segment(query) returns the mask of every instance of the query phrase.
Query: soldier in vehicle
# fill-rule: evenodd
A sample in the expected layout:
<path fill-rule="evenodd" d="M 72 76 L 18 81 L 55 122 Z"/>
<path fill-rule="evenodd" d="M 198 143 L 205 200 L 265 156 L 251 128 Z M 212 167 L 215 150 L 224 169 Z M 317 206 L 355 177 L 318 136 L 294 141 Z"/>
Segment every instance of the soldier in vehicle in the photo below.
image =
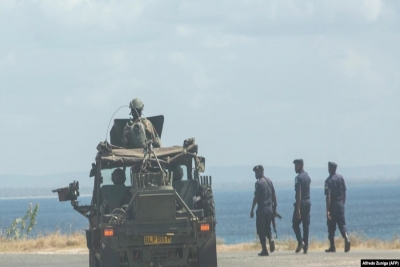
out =
<path fill-rule="evenodd" d="M 345 246 L 344 251 L 346 252 L 350 251 L 350 245 L 351 245 L 346 228 L 345 217 L 345 207 L 344 207 L 346 199 L 346 187 L 344 179 L 342 175 L 336 173 L 337 164 L 333 162 L 328 162 L 328 166 L 329 176 L 325 182 L 326 207 L 327 215 L 328 237 L 330 243 L 330 247 L 324 252 L 336 252 L 335 242 L 334 239 L 336 228 L 336 223 L 338 226 L 341 234 L 345 241 Z"/>
<path fill-rule="evenodd" d="M 268 178 L 264 176 L 264 169 L 262 165 L 258 165 L 253 168 L 257 181 L 255 184 L 255 190 L 254 197 L 250 214 L 250 218 L 254 218 L 254 208 L 257 203 L 256 218 L 256 223 L 257 233 L 259 237 L 262 248 L 262 252 L 257 255 L 262 256 L 269 256 L 268 251 L 266 245 L 266 236 L 269 240 L 270 250 L 272 253 L 275 249 L 275 246 L 271 230 L 271 225 L 272 217 L 276 208 L 277 204 L 275 192 L 274 187 L 272 181 Z"/>
<path fill-rule="evenodd" d="M 118 168 L 114 170 L 111 175 L 111 179 L 114 184 L 114 185 L 119 184 L 124 184 L 126 180 L 126 177 L 123 169 L 120 169 Z"/>
<path fill-rule="evenodd" d="M 181 181 L 184 175 L 184 173 L 182 167 L 176 164 L 177 165 L 174 165 L 170 167 L 170 171 L 174 172 L 173 173 L 173 182 L 177 181 Z"/>
<path fill-rule="evenodd" d="M 131 101 L 129 105 L 131 112 L 132 117 L 125 127 L 123 133 L 123 144 L 124 148 L 143 148 L 148 140 L 151 140 L 153 147 L 161 147 L 161 141 L 159 137 L 157 132 L 151 122 L 145 118 L 141 117 L 144 106 L 143 102 L 140 99 L 136 98 Z"/>
<path fill-rule="evenodd" d="M 128 188 L 127 187 L 125 191 L 119 191 L 119 192 L 118 196 L 114 196 L 110 198 L 110 193 L 102 192 L 100 196 L 101 210 L 102 214 L 108 214 L 112 212 L 117 206 L 119 208 L 123 205 L 121 204 L 125 204 L 129 203 L 130 197 L 130 193 Z M 111 180 L 114 184 L 111 186 L 115 186 L 125 188 L 126 175 L 125 174 L 125 167 L 124 169 L 116 168 L 111 174 Z M 117 201 L 119 202 L 113 202 L 114 198 L 115 199 L 119 197 L 122 197 Z M 111 185 L 107 185 L 105 186 L 109 186 Z M 107 194 L 105 195 L 102 194 Z"/>
<path fill-rule="evenodd" d="M 303 253 L 307 255 L 308 247 L 309 228 L 310 222 L 310 210 L 311 206 L 310 197 L 310 186 L 311 180 L 307 172 L 304 171 L 304 163 L 302 159 L 297 159 L 292 162 L 295 164 L 295 172 L 298 174 L 295 179 L 295 197 L 296 201 L 294 204 L 295 207 L 292 220 L 292 227 L 295 233 L 298 245 L 295 251 L 298 254 L 303 248 Z M 303 225 L 303 236 L 302 238 L 300 227 L 301 222 Z"/>

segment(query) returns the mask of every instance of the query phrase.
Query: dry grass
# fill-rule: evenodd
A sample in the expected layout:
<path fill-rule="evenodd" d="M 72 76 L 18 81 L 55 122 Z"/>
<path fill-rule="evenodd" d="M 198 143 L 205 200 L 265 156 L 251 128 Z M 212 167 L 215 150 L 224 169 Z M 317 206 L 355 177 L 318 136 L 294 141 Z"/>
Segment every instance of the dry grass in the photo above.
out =
<path fill-rule="evenodd" d="M 384 240 L 369 238 L 367 238 L 363 235 L 355 234 L 351 236 L 350 235 L 351 247 L 352 250 L 357 250 L 380 249 L 385 250 L 400 249 L 400 236 L 395 236 L 390 240 Z M 247 251 L 260 250 L 261 247 L 258 240 L 253 241 L 255 242 L 230 245 L 223 244 L 223 240 L 217 240 L 217 249 L 222 252 L 229 251 Z M 275 239 L 275 243 L 276 251 L 290 251 L 295 250 L 297 246 L 297 242 L 292 238 L 283 238 Z M 319 240 L 310 240 L 309 245 L 309 250 L 318 251 L 322 251 L 328 248 L 329 244 L 328 240 L 323 241 Z M 335 240 L 336 248 L 339 250 L 344 249 L 344 239 L 338 236 Z"/>
<path fill-rule="evenodd" d="M 11 240 L 0 237 L 0 252 L 6 253 L 21 252 L 42 252 L 46 251 L 51 252 L 74 251 L 78 249 L 83 252 L 87 251 L 86 246 L 86 240 L 85 235 L 81 233 L 77 233 L 70 235 L 64 235 L 57 232 L 47 235 L 38 237 L 34 239 L 18 240 Z M 400 249 L 400 237 L 398 236 L 393 237 L 392 240 L 386 241 L 375 239 L 366 238 L 365 236 L 355 234 L 350 237 L 352 245 L 352 250 L 363 249 Z M 230 251 L 252 251 L 260 249 L 260 244 L 255 240 L 254 242 L 230 245 L 224 244 L 223 239 L 217 237 L 217 250 L 221 252 Z M 275 240 L 276 247 L 276 251 L 288 251 L 295 250 L 297 243 L 293 238 L 280 238 Z M 328 241 L 311 240 L 309 246 L 309 250 L 321 251 L 327 248 L 329 244 Z M 343 248 L 344 244 L 343 239 L 338 237 L 336 240 L 336 246 L 339 250 Z"/>
<path fill-rule="evenodd" d="M 43 236 L 39 236 L 35 239 L 15 240 L 0 238 L 0 252 L 27 252 L 48 250 L 55 249 L 65 249 L 82 248 L 86 247 L 86 236 L 80 233 L 75 233 L 71 235 L 63 235 L 57 232 L 47 235 Z"/>

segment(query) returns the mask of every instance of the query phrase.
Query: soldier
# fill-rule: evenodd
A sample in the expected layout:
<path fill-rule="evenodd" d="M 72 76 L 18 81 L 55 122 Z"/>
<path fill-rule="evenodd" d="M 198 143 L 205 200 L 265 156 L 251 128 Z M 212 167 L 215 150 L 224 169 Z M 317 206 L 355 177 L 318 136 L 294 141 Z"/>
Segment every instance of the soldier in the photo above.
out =
<path fill-rule="evenodd" d="M 328 166 L 329 176 L 325 182 L 326 207 L 327 215 L 328 237 L 330 243 L 330 247 L 324 252 L 336 252 L 335 242 L 334 239 L 336 228 L 336 223 L 338 226 L 341 234 L 345 241 L 345 246 L 344 251 L 346 252 L 350 251 L 350 245 L 351 245 L 346 228 L 345 217 L 345 207 L 344 207 L 346 199 L 346 188 L 344 179 L 342 175 L 336 173 L 337 164 L 333 162 L 328 162 Z"/>
<path fill-rule="evenodd" d="M 262 248 L 262 252 L 257 255 L 262 256 L 269 256 L 267 249 L 266 244 L 266 236 L 269 240 L 270 250 L 272 253 L 275 249 L 275 246 L 271 230 L 271 223 L 273 214 L 276 209 L 277 205 L 276 197 L 274 187 L 272 181 L 264 176 L 264 169 L 262 165 L 258 165 L 253 168 L 257 181 L 255 184 L 255 190 L 254 197 L 250 214 L 250 218 L 254 218 L 254 208 L 257 203 L 256 218 L 256 223 L 257 233 L 259 237 Z"/>
<path fill-rule="evenodd" d="M 148 140 L 151 140 L 153 147 L 161 147 L 161 141 L 154 127 L 150 121 L 145 118 L 141 117 L 144 105 L 140 99 L 136 98 L 131 101 L 129 105 L 131 112 L 132 117 L 125 127 L 123 133 L 123 144 L 124 148 L 143 148 Z"/>
<path fill-rule="evenodd" d="M 112 178 L 112 182 L 115 184 L 113 185 L 120 184 L 124 184 L 126 180 L 126 178 L 124 170 L 118 168 L 114 170 L 111 175 Z"/>
<path fill-rule="evenodd" d="M 292 220 L 292 226 L 295 233 L 298 245 L 295 251 L 298 254 L 303 248 L 303 253 L 307 255 L 308 247 L 309 228 L 310 222 L 310 210 L 311 206 L 310 197 L 310 186 L 311 180 L 307 172 L 303 171 L 304 163 L 302 159 L 297 159 L 292 162 L 295 164 L 295 172 L 298 174 L 295 179 L 295 197 L 296 201 L 294 204 L 295 207 Z M 303 225 L 303 239 L 301 233 L 300 226 L 301 222 Z"/>

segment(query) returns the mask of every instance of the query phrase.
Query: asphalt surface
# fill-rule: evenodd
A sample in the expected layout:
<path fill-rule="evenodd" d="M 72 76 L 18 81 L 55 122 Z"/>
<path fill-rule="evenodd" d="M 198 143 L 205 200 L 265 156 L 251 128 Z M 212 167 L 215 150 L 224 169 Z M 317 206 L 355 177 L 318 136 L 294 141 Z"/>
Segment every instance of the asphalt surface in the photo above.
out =
<path fill-rule="evenodd" d="M 372 250 L 368 251 L 352 251 L 348 253 L 340 252 L 329 254 L 322 252 L 311 252 L 307 255 L 299 254 L 295 254 L 291 252 L 276 252 L 268 257 L 258 257 L 256 252 L 218 252 L 218 267 L 240 267 L 245 266 L 260 267 L 270 266 L 268 267 L 289 266 L 299 267 L 310 266 L 361 266 L 360 259 L 400 259 L 400 250 L 383 250 L 377 251 Z M 15 267 L 72 267 L 88 267 L 88 254 L 0 254 L 0 266 Z"/>

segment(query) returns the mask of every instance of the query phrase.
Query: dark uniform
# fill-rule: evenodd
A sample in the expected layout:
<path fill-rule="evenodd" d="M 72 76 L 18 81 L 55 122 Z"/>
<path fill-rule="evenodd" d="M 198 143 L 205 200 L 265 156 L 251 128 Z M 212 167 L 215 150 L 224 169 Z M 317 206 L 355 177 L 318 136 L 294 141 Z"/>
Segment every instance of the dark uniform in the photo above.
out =
<path fill-rule="evenodd" d="M 257 177 L 257 180 L 255 184 L 254 200 L 255 200 L 257 205 L 256 216 L 256 227 L 257 231 L 263 251 L 258 255 L 263 256 L 268 255 L 266 247 L 266 236 L 269 240 L 271 252 L 275 251 L 275 247 L 272 235 L 271 228 L 271 224 L 273 217 L 273 208 L 274 202 L 273 195 L 275 194 L 275 190 L 272 181 L 268 178 L 263 175 L 262 177 Z M 260 165 L 254 167 L 252 171 L 256 171 L 264 168 Z"/>
<path fill-rule="evenodd" d="M 342 175 L 334 173 L 329 175 L 329 176 L 325 181 L 325 195 L 330 195 L 330 202 L 329 209 L 331 220 L 327 219 L 328 233 L 328 237 L 332 249 L 335 249 L 334 239 L 336 228 L 336 224 L 337 224 L 341 234 L 344 239 L 349 243 L 348 238 L 345 219 L 345 213 L 344 200 L 346 192 L 346 187 L 344 179 Z M 338 164 L 331 162 L 327 163 L 335 168 L 336 168 Z M 348 248 L 346 252 L 350 249 Z"/>
<path fill-rule="evenodd" d="M 328 210 L 330 214 L 331 220 L 327 219 L 328 231 L 328 237 L 330 244 L 330 248 L 324 251 L 329 252 L 336 252 L 335 243 L 335 238 L 336 224 L 338 225 L 340 232 L 342 236 L 345 240 L 345 252 L 348 252 L 350 249 L 350 241 L 347 233 L 346 224 L 346 220 L 344 214 L 344 204 L 346 196 L 346 185 L 342 175 L 336 173 L 337 164 L 333 162 L 329 162 L 328 165 L 329 167 L 334 169 L 334 171 L 330 173 L 329 177 L 325 181 L 325 195 L 330 195 L 330 200 Z"/>
<path fill-rule="evenodd" d="M 295 184 L 296 200 L 298 195 L 300 191 L 301 193 L 300 211 L 301 219 L 297 218 L 296 209 L 296 201 L 294 204 L 295 207 L 292 220 L 292 226 L 296 236 L 298 243 L 301 244 L 304 242 L 304 248 L 306 252 L 308 248 L 309 229 L 310 221 L 310 210 L 311 206 L 310 195 L 310 187 L 311 179 L 308 174 L 308 173 L 303 170 L 302 169 L 295 179 Z M 303 225 L 303 239 L 301 233 L 300 226 L 301 222 Z"/>
<path fill-rule="evenodd" d="M 272 194 L 275 192 L 272 181 L 268 177 L 263 176 L 262 178 L 258 179 L 255 185 L 255 192 L 254 194 L 257 201 L 256 220 L 257 234 L 266 237 L 271 240 L 272 239 L 271 224 L 272 220 L 273 210 L 272 206 L 273 206 Z"/>

